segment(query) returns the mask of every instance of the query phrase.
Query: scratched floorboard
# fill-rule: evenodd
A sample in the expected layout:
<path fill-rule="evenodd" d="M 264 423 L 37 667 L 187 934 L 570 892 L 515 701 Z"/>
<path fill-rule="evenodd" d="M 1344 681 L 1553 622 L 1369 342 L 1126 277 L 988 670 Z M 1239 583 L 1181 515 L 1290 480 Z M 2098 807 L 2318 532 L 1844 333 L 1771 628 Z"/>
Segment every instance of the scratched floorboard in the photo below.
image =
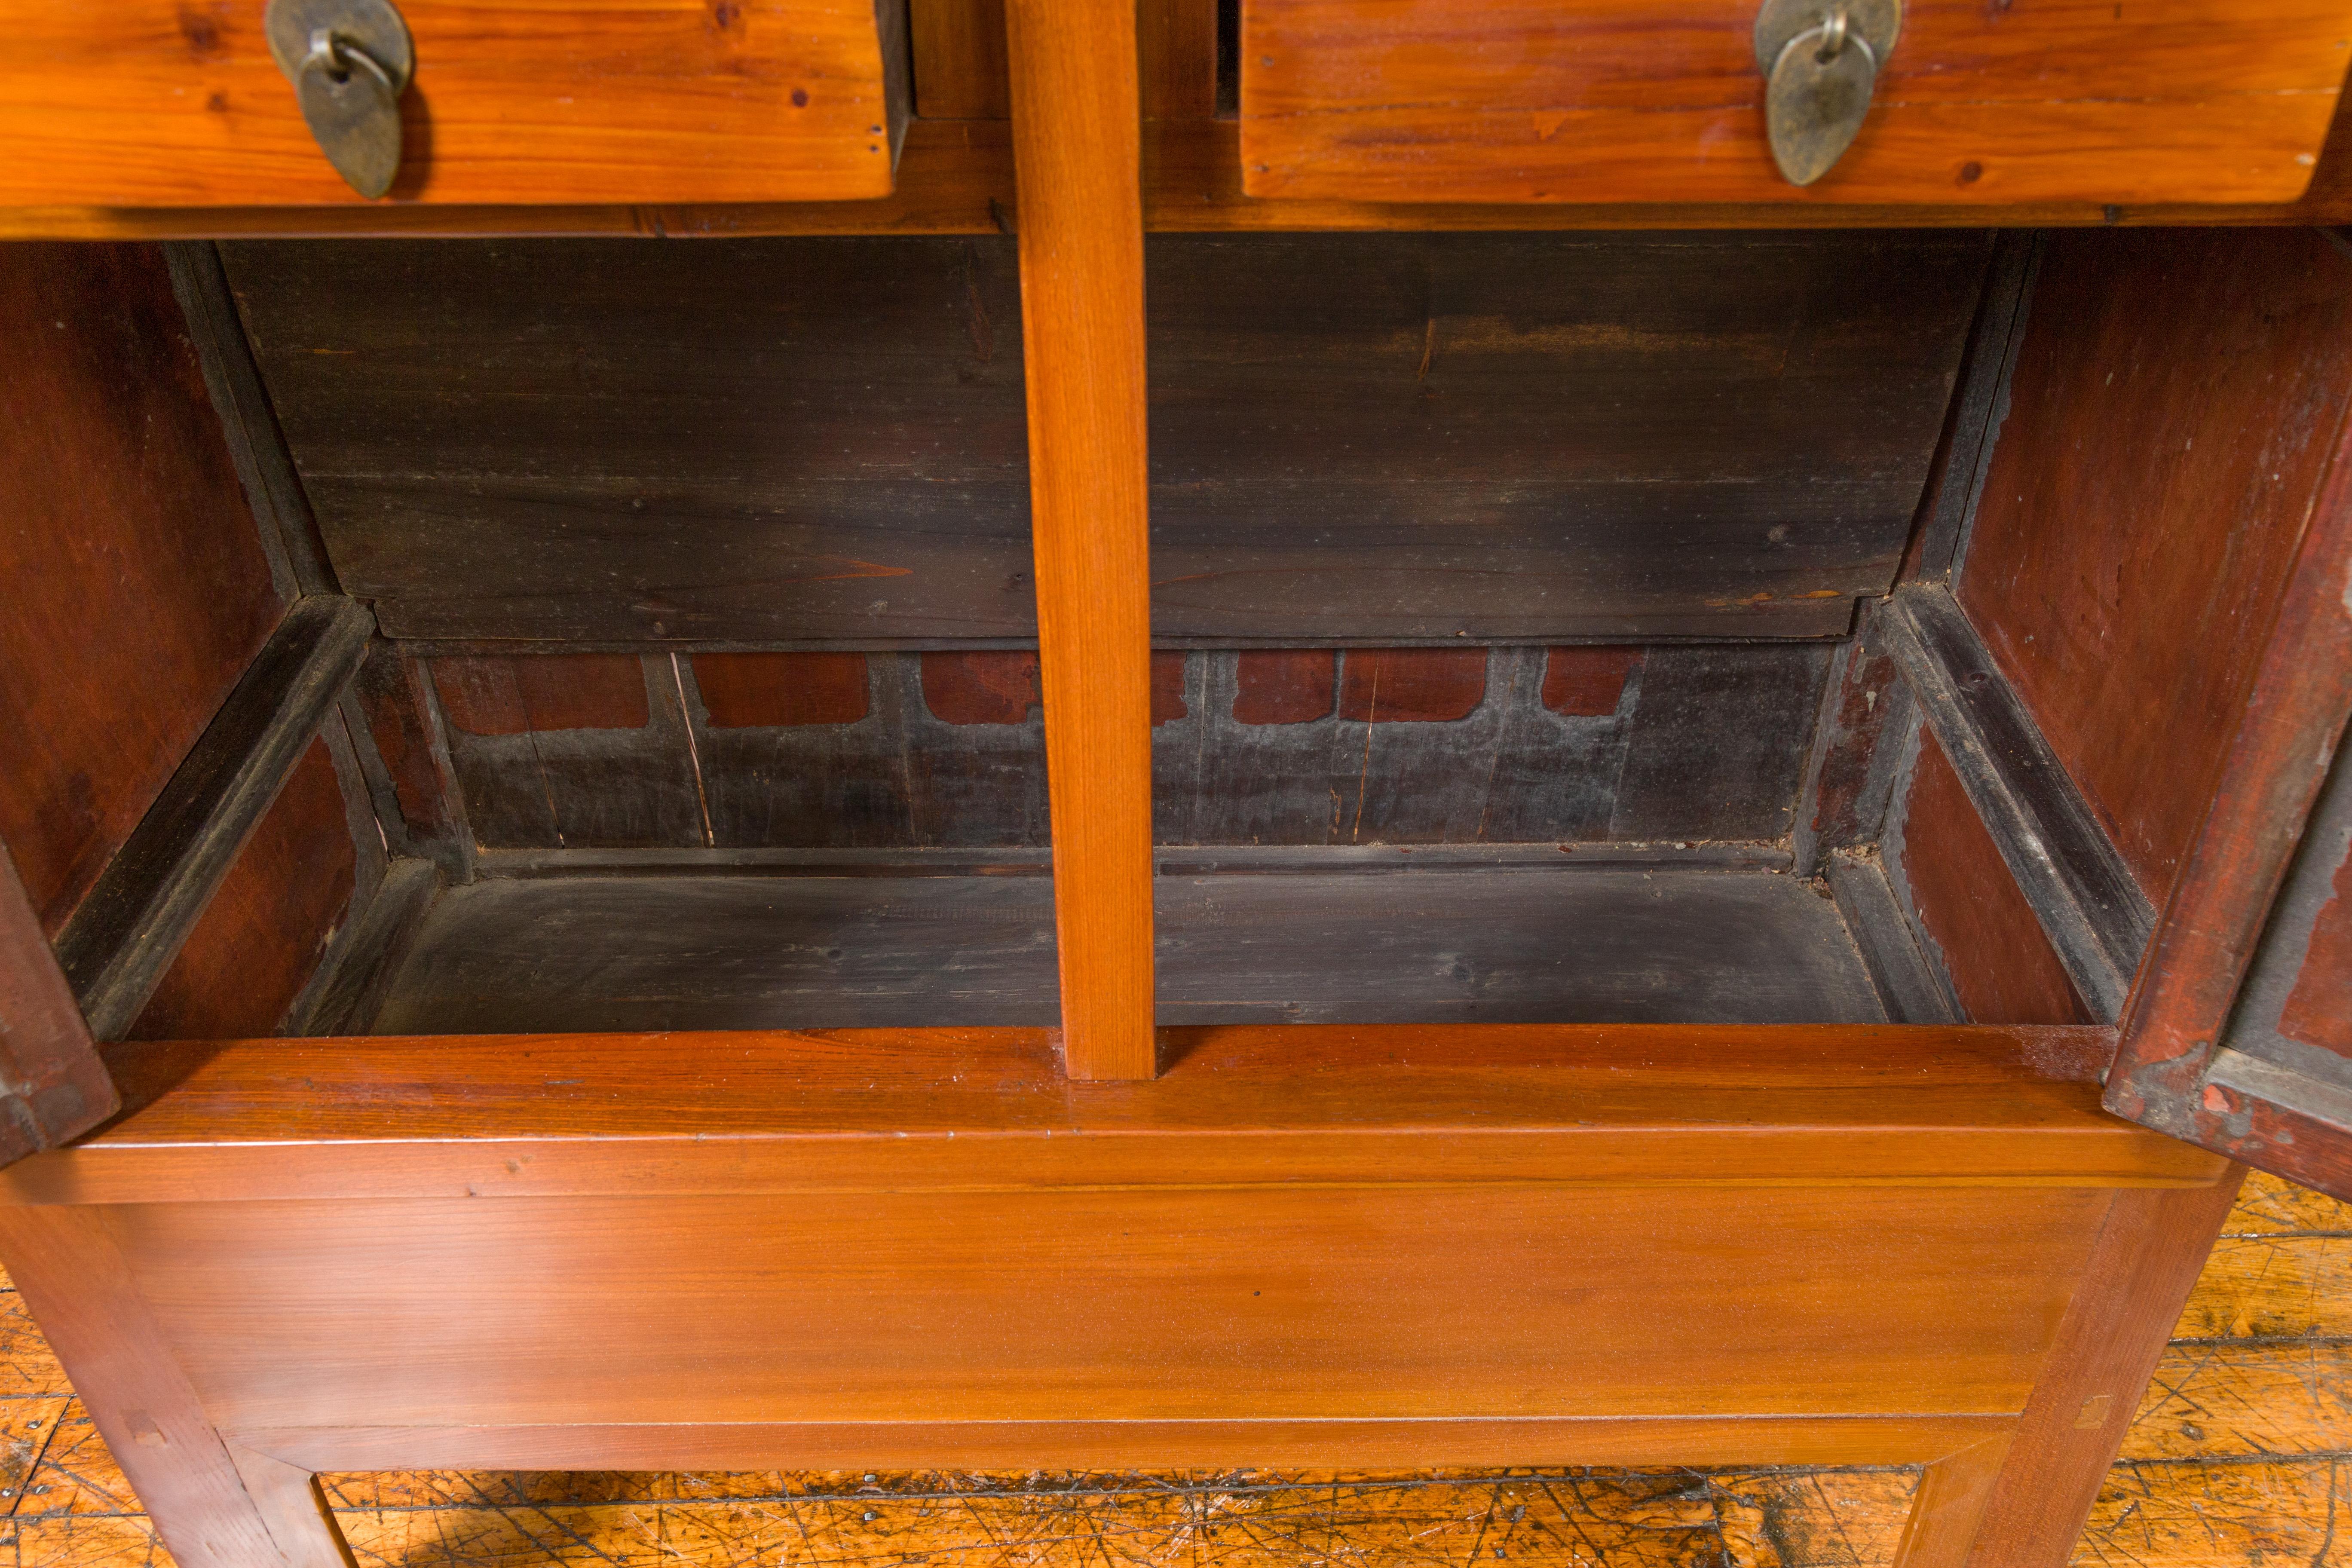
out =
<path fill-rule="evenodd" d="M 1916 1476 L 1905 1470 L 1603 1472 L 1570 1471 L 1355 1475 L 1252 1471 L 1171 1475 L 708 1474 L 367 1475 L 330 1478 L 330 1492 L 362 1568 L 520 1568 L 524 1563 L 661 1568 L 1462 1568 L 1494 1563 L 1572 1568 L 1873 1568 L 1890 1562 Z M 2352 1207 L 2257 1174 L 2199 1285 L 2074 1556 L 2075 1568 L 2352 1568 Z M 170 1562 L 14 1291 L 0 1292 L 0 1568 L 164 1568 Z"/>

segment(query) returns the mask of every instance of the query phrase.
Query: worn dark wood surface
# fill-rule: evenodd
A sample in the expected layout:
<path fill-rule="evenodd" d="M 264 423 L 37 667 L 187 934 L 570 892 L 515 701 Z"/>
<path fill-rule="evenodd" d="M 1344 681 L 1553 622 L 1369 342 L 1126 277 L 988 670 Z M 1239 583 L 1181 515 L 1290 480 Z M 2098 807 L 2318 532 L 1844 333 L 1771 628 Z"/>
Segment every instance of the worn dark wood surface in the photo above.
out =
<path fill-rule="evenodd" d="M 1156 657 L 1152 731 L 1155 838 L 1162 845 L 1400 844 L 1776 839 L 1787 834 L 1830 651 L 1814 646 L 1200 651 Z M 552 655 L 428 662 L 452 719 L 446 738 L 471 829 L 483 847 L 1037 847 L 1048 842 L 1041 705 L 1033 655 L 1001 650 L 929 654 Z M 449 702 L 451 679 L 502 689 L 526 678 L 543 700 L 486 718 L 475 695 Z M 748 712 L 737 694 L 753 669 L 771 707 Z M 716 699 L 706 681 L 714 658 L 722 682 Z"/>
<path fill-rule="evenodd" d="M 2341 972 L 2340 939 L 2321 934 L 2334 904 L 2331 863 L 2341 851 L 2343 806 L 2336 802 L 2304 828 L 2352 702 L 2352 466 L 2347 461 L 2347 400 L 2331 382 L 2318 415 L 2338 422 L 2319 444 L 2308 522 L 2281 595 L 2273 610 L 2211 807 L 2200 828 L 2124 1034 L 2107 1095 L 2111 1109 L 2341 1193 L 2352 1192 L 2352 1155 L 2343 1131 L 2352 1121 L 2352 1096 L 2344 1093 Z M 2258 954 L 2261 981 L 2239 1015 L 2248 1042 L 2275 1045 L 2269 1060 L 2231 1050 L 2227 1074 L 2216 1073 L 2241 979 Z M 2271 897 L 2287 873 L 2299 834 L 2305 841 L 2290 899 L 2272 912 Z M 2315 989 L 2284 980 L 2301 956 Z M 2260 552 L 2266 572 L 2277 545 L 2264 541 Z M 2254 656 L 2233 649 L 2232 665 Z"/>
<path fill-rule="evenodd" d="M 1886 1016 L 1834 905 L 1805 883 L 1769 872 L 1563 867 L 1559 868 L 1162 877 L 1158 885 L 1160 1020 L 1168 1024 L 1259 1022 L 1539 1022 L 1849 1023 Z M 1056 998 L 1050 881 L 1042 876 L 766 877 L 754 870 L 732 876 L 495 879 L 443 894 L 373 1027 L 390 1034 L 1050 1024 Z"/>
<path fill-rule="evenodd" d="M 89 893 L 278 620 L 281 606 L 163 260 L 152 247 L 0 246 L 0 336 L 9 347 L 0 401 L 0 831 L 44 927 L 53 938 Z"/>
<path fill-rule="evenodd" d="M 1983 235 L 1165 237 L 1148 247 L 1155 636 L 1165 641 L 1842 635 L 1853 596 L 1889 585 L 1932 455 L 1990 250 Z M 1033 637 L 1019 309 L 1010 240 L 782 240 L 677 248 L 562 241 L 228 247 L 229 272 L 340 575 L 397 637 L 761 642 Z"/>
<path fill-rule="evenodd" d="M 1881 606 L 1865 606 L 1858 631 L 1834 653 L 1812 731 L 1790 837 L 1796 870 L 1804 875 L 1815 875 L 1827 854 L 1874 844 L 1879 838 L 1895 784 L 1903 741 L 1911 733 L 1913 708 L 1910 692 L 1873 625 Z"/>
<path fill-rule="evenodd" d="M 2177 232 L 2051 237 L 2012 384 L 2012 408 L 1992 461 L 1957 581 L 1956 595 L 2156 906 L 2161 907 L 2212 799 L 2294 556 L 2352 405 L 2352 258 L 2317 231 Z"/>
<path fill-rule="evenodd" d="M 0 846 L 0 1163 L 73 1138 L 109 1117 L 119 1104 L 117 1093 L 4 844 Z"/>
<path fill-rule="evenodd" d="M 1922 947 L 1887 879 L 1878 854 L 1839 849 L 1829 856 L 1822 872 L 1892 1023 L 1948 1024 L 1962 1021 L 1964 1011 L 1938 959 Z"/>
<path fill-rule="evenodd" d="M 1902 670 L 1916 704 L 2016 886 L 2064 966 L 2072 987 L 2102 1022 L 2116 1019 L 2155 925 L 2157 915 L 2116 847 L 1970 623 L 1942 587 L 1923 583 L 1898 593 L 1881 610 L 1874 633 Z"/>
<path fill-rule="evenodd" d="M 350 599 L 320 597 L 297 601 L 234 687 L 192 750 L 57 940 L 59 960 L 99 1038 L 116 1038 L 137 1018 L 291 771 L 309 749 L 362 659 L 371 629 L 366 610 Z"/>
<path fill-rule="evenodd" d="M 162 246 L 190 339 L 196 350 L 212 405 L 218 417 L 280 597 L 340 593 L 307 497 L 296 474 L 236 306 L 216 245 L 205 242 L 177 242 Z"/>
<path fill-rule="evenodd" d="M 301 752 L 243 845 L 125 1036 L 149 1039 L 269 1035 L 276 1032 L 348 914 L 360 873 L 334 767 L 324 740 L 315 740 Z"/>
<path fill-rule="evenodd" d="M 1981 1023 L 2063 1024 L 2090 1021 L 2092 1016 L 2074 991 L 2065 970 L 1936 737 L 1923 727 L 1916 737 L 1916 760 L 1890 815 L 1883 861 L 1923 944 L 1947 974 L 1968 1017 Z"/>

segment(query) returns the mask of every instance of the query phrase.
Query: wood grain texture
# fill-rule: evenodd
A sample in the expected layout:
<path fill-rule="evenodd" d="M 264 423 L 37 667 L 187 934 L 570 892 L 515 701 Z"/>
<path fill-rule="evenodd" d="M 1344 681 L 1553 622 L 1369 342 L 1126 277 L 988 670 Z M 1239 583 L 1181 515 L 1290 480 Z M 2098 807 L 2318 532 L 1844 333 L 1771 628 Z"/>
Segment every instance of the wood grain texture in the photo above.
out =
<path fill-rule="evenodd" d="M 1934 584 L 1910 584 L 1883 605 L 1872 635 L 1900 667 L 1916 707 L 1937 740 L 1937 752 L 1959 784 L 2078 996 L 2100 1022 L 2116 1018 L 2156 924 L 2157 911 L 1991 654 L 1948 592 Z"/>
<path fill-rule="evenodd" d="M 1485 698 L 1460 719 L 1416 718 L 1390 706 L 1354 719 L 1336 711 L 1337 669 L 1360 655 L 1326 649 L 1154 654 L 1153 837 L 1162 847 L 1523 844 L 1601 846 L 1643 841 L 1772 841 L 1787 834 L 1828 649 L 1767 645 L 1443 649 L 1465 691 L 1481 682 Z M 706 843 L 697 796 L 709 812 L 709 843 L 739 848 L 1045 848 L 1049 840 L 1034 653 L 995 650 L 907 654 L 771 653 L 656 658 L 646 681 L 657 721 L 635 729 L 450 736 L 464 816 L 485 849 L 585 844 L 687 849 Z M 704 685 L 706 665 L 737 658 L 763 673 L 761 701 L 824 698 L 859 716 L 833 723 L 802 709 L 739 710 L 740 693 Z M 1571 700 L 1552 682 L 1566 652 L 1606 677 Z M 686 722 L 668 717 L 682 693 Z"/>
<path fill-rule="evenodd" d="M 7 246 L 0 248 L 0 333 L 10 345 L 10 372 L 0 383 L 0 438 L 10 457 L 0 471 L 0 732 L 10 737 L 0 771 L 0 832 L 46 931 L 56 936 L 157 796 L 278 619 L 281 606 L 161 257 L 149 247 Z"/>
<path fill-rule="evenodd" d="M 1905 794 L 1894 864 L 1914 914 L 1969 1018 L 1981 1022 L 2064 1024 L 2093 1021 L 1972 804 L 1933 734 L 1921 734 L 1916 768 Z"/>
<path fill-rule="evenodd" d="M 1832 1208 L 1802 1187 L 1658 1190 L 1638 1215 L 1610 1190 L 1562 1186 L 1298 1189 L 1271 1173 L 1237 1189 L 797 1194 L 302 1201 L 269 1205 L 172 1203 L 114 1211 L 140 1293 L 215 1422 L 238 1434 L 300 1427 L 1066 1420 L 1212 1421 L 2006 1415 L 2021 1408 L 2110 1194 L 2084 1188 L 1880 1187 L 1850 1191 Z M 691 1266 L 644 1268 L 667 1245 Z"/>
<path fill-rule="evenodd" d="M 1167 643 L 1843 636 L 1854 598 L 1890 587 L 1941 423 L 1990 247 L 1981 234 L 1738 237 L 1166 237 L 1146 247 L 1154 635 Z M 230 272 L 339 573 L 398 637 L 930 647 L 1035 635 L 1015 247 L 1000 237 L 624 247 L 580 242 L 229 247 Z"/>
<path fill-rule="evenodd" d="M 307 497 L 301 489 L 236 310 L 215 244 L 184 242 L 163 247 L 189 336 L 195 346 L 207 389 L 257 527 L 260 542 L 270 560 L 273 581 L 281 597 L 339 593 Z"/>
<path fill-rule="evenodd" d="M 0 1259 L 86 1394 L 105 1443 L 162 1523 L 160 1529 L 179 1568 L 276 1568 L 280 1557 L 203 1403 L 138 1294 L 106 1215 L 98 1210 L 12 1208 L 0 1215 Z"/>
<path fill-rule="evenodd" d="M 341 1533 L 314 1474 L 232 1443 L 229 1453 L 236 1471 L 288 1568 L 356 1568 L 355 1559 Z"/>
<path fill-rule="evenodd" d="M 1957 595 L 2157 907 L 2162 908 L 2217 787 L 2296 552 L 2352 405 L 2352 260 L 2317 234 L 2179 234 L 2053 237 L 2012 384 L 2013 409 L 1995 453 L 1957 585 Z"/>
<path fill-rule="evenodd" d="M 1157 1018 L 1162 1023 L 1868 1023 L 1886 1016 L 1836 907 L 1794 879 L 1770 872 L 1580 868 L 1554 868 L 1163 877 L 1157 881 Z M 1050 1025 L 1059 1001 L 1049 880 L 1037 876 L 731 876 L 490 879 L 442 895 L 372 1027 L 393 1034 L 542 1033 L 583 1029 L 907 1027 Z"/>
<path fill-rule="evenodd" d="M 315 739 L 296 763 L 126 1036 L 144 1039 L 257 1037 L 275 1033 L 348 916 L 359 870 L 337 777 L 324 741 Z"/>
<path fill-rule="evenodd" d="M 1370 1450 L 1352 1447 L 1344 1472 L 1233 1468 L 1139 1474 L 1111 1468 L 1099 1438 L 1063 1470 L 625 1473 L 606 1469 L 342 1474 L 324 1479 L 341 1525 L 369 1560 L 439 1568 L 480 1568 L 518 1560 L 608 1565 L 723 1564 L 812 1550 L 851 1559 L 916 1556 L 947 1568 L 1019 1563 L 1052 1568 L 1110 1559 L 1150 1567 L 1276 1568 L 1339 1554 L 1368 1568 L 1467 1568 L 1494 1557 L 1550 1568 L 1875 1568 L 1893 1562 L 1919 1483 L 1904 1468 L 1816 1468 L 1823 1451 L 1773 1447 L 1799 1430 L 1861 1433 L 1867 1422 L 1831 1429 L 1752 1421 L 1717 1426 L 1744 1470 L 1693 1469 L 1710 1451 L 1628 1445 L 1677 1468 L 1663 1472 L 1372 1470 Z M 2129 1434 L 2074 1560 L 2087 1565 L 2126 1557 L 2154 1568 L 2257 1568 L 2280 1557 L 2339 1568 L 2346 1543 L 2327 1527 L 2352 1500 L 2340 1362 L 2352 1331 L 2284 1346 L 2245 1340 L 2283 1320 L 2237 1320 L 2218 1304 L 2255 1280 L 2273 1300 L 2310 1304 L 2299 1322 L 2352 1325 L 2352 1270 L 2313 1273 L 2290 1254 L 2335 1247 L 2352 1262 L 2352 1212 L 2258 1172 L 2248 1183 Z M 0 1411 L 10 1455 L 0 1533 L 27 1568 L 153 1568 L 161 1561 L 150 1525 L 15 1292 L 0 1289 Z M 606 1465 L 635 1453 L 607 1445 L 581 1460 Z M 499 1457 L 485 1448 L 465 1456 L 477 1468 Z"/>
<path fill-rule="evenodd" d="M 896 116 L 875 0 L 742 0 L 721 10 L 684 0 L 629 6 L 542 0 L 518 7 L 463 0 L 413 0 L 401 9 L 415 46 L 416 71 L 401 104 L 404 142 L 395 203 L 517 203 L 850 199 L 889 195 Z M 152 1 L 106 19 L 28 4 L 12 6 L 7 20 L 15 41 L 0 80 L 0 138 L 24 154 L 0 174 L 0 202 L 119 205 L 359 205 L 320 153 L 268 49 L 257 8 L 180 7 Z"/>
<path fill-rule="evenodd" d="M 58 966 L 5 846 L 0 844 L 0 1093 L 5 1093 L 5 1119 L 0 1119 L 0 1161 L 12 1160 L 34 1150 L 64 1142 L 110 1116 L 120 1103 L 69 986 Z"/>
<path fill-rule="evenodd" d="M 436 726 L 424 662 L 404 655 L 385 639 L 373 640 L 345 704 L 345 715 L 355 733 L 363 732 L 371 745 L 361 750 L 363 762 L 371 750 L 383 769 L 382 784 L 389 797 L 379 796 L 378 820 L 393 853 L 425 855 L 455 870 L 459 826 L 436 756 L 436 747 L 446 752 Z"/>
<path fill-rule="evenodd" d="M 1776 204 L 1462 204 L 1257 198 L 1244 195 L 1238 123 L 1229 119 L 1145 122 L 1145 224 L 1149 232 L 1454 231 L 1570 231 L 2114 226 L 2320 226 L 2352 222 L 2352 117 L 2342 97 L 2312 185 L 2294 202 L 2255 205 L 2070 202 L 2002 205 Z M 97 239 L 475 236 L 747 237 L 763 235 L 1002 235 L 1012 226 L 1016 205 L 1008 121 L 917 119 L 908 122 L 893 193 L 885 198 L 826 203 L 501 206 L 383 204 L 336 206 L 148 207 L 0 206 L 0 237 Z"/>
<path fill-rule="evenodd" d="M 98 1037 L 116 1038 L 132 1025 L 290 773 L 320 735 L 364 655 L 373 625 L 366 610 L 351 599 L 324 595 L 297 600 L 238 680 L 192 750 L 57 940 L 58 957 Z"/>
<path fill-rule="evenodd" d="M 1051 6 L 1044 0 L 1006 0 L 1015 152 L 1022 197 L 1019 245 L 1030 459 L 1030 506 L 1051 814 L 1065 1065 L 1076 1079 L 1148 1078 L 1155 1069 L 1152 1033 L 1151 778 L 1149 662 L 1151 627 L 1139 121 L 1135 9 L 1114 0 Z"/>
<path fill-rule="evenodd" d="M 1010 116 L 1010 88 L 1003 0 L 908 0 L 917 110 L 924 119 L 1005 121 Z"/>
<path fill-rule="evenodd" d="M 2352 616 L 2345 600 L 2352 562 L 2352 469 L 2345 461 L 2344 399 L 2328 409 L 2337 425 L 2315 441 L 2328 449 L 2313 455 L 2308 522 L 2259 655 L 2211 806 L 2179 878 L 2169 919 L 2150 957 L 2111 1079 L 2110 1104 L 2120 1112 L 2211 1144 L 2239 1146 L 2246 1155 L 2343 1194 L 2352 1188 L 2340 1115 L 2300 1113 L 2319 1109 L 2306 1089 L 2289 1105 L 2210 1085 L 2208 1079 L 2231 1009 L 2299 836 L 2307 837 L 2313 868 L 2296 878 L 2333 881 L 2328 863 L 2342 838 L 2344 806 L 2325 807 L 2303 827 L 2326 779 L 2330 758 L 2352 700 Z M 2317 924 L 2320 888 L 2278 906 L 2279 943 L 2292 951 L 2298 918 Z M 2285 1065 L 2329 1068 L 2338 1059 L 2325 1044 L 2288 1041 Z M 2286 999 L 2273 994 L 2249 1012 L 2256 1025 L 2284 1012 Z M 2264 991 L 2285 989 L 2282 973 L 2265 975 Z M 2265 967 L 2283 972 L 2284 957 Z"/>
<path fill-rule="evenodd" d="M 1387 1188 L 1457 1183 L 1591 1185 L 1977 1184 L 2103 1188 L 2209 1183 L 2224 1168 L 2219 1157 L 2097 1113 L 2086 1074 L 2106 1031 L 1906 1027 L 1300 1026 L 1170 1032 L 1168 1069 L 1149 1089 L 1069 1084 L 1043 1030 L 976 1030 L 560 1037 L 118 1046 L 111 1057 L 131 1110 L 94 1140 L 0 1173 L 9 1201 L 45 1203 L 694 1194 L 716 1178 L 737 1193 L 1051 1191 L 1112 1186 L 1187 1191 L 1273 1184 Z M 656 1102 L 628 1087 L 651 1061 L 664 1062 L 673 1090 Z"/>
<path fill-rule="evenodd" d="M 2012 1438 L 2005 1433 L 1963 1449 L 1927 1467 L 1922 1473 L 1893 1561 L 1902 1568 L 1957 1568 L 1967 1563 Z"/>
<path fill-rule="evenodd" d="M 2345 14 L 2337 5 L 2239 5 L 2217 39 L 2215 7 L 2174 0 L 2120 13 L 2089 0 L 1992 14 L 1960 0 L 1928 0 L 1905 7 L 1902 36 L 1878 76 L 1863 133 L 1829 175 L 1802 189 L 1780 177 L 1766 145 L 1751 6 L 1727 0 L 1686 0 L 1629 10 L 1591 0 L 1570 5 L 1465 0 L 1254 0 L 1244 11 L 1241 117 L 1244 189 L 1257 196 L 1421 202 L 1749 202 L 1754 203 L 2294 202 L 2309 184 L 2346 71 Z"/>
<path fill-rule="evenodd" d="M 2234 1203 L 2244 1168 L 2234 1167 L 2220 1184 L 2195 1191 L 2117 1194 L 2062 1324 L 2045 1373 L 2024 1410 L 1967 1561 L 2000 1568 L 2063 1568 L 2125 1437 L 2130 1417 L 2161 1355 L 2165 1342 Z"/>
<path fill-rule="evenodd" d="M 1790 836 L 1795 867 L 1801 876 L 1814 874 L 1829 854 L 1877 843 L 1882 834 L 1904 742 L 1914 730 L 1909 690 L 1869 621 L 1877 612 L 1865 609 L 1864 626 L 1833 654 L 1810 742 Z"/>

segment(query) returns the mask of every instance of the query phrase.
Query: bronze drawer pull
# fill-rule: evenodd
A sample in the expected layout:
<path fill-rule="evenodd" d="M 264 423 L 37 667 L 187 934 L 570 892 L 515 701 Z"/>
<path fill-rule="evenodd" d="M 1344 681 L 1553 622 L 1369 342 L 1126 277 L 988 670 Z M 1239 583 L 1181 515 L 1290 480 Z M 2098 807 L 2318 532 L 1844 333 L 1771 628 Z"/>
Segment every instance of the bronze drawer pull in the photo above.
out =
<path fill-rule="evenodd" d="M 295 89 L 306 121 L 329 161 L 353 190 L 371 199 L 385 195 L 398 174 L 402 152 L 402 120 L 398 101 L 414 69 L 414 47 L 404 19 L 389 0 L 270 0 L 265 25 L 274 58 Z"/>
<path fill-rule="evenodd" d="M 1759 16 L 1755 36 L 1758 65 L 1767 77 L 1766 116 L 1769 144 L 1779 171 L 1795 185 L 1811 185 L 1834 166 L 1858 134 L 1868 111 L 1878 70 L 1894 46 L 1901 26 L 1901 0 L 1839 0 L 1826 6 L 1822 0 L 1768 0 Z"/>

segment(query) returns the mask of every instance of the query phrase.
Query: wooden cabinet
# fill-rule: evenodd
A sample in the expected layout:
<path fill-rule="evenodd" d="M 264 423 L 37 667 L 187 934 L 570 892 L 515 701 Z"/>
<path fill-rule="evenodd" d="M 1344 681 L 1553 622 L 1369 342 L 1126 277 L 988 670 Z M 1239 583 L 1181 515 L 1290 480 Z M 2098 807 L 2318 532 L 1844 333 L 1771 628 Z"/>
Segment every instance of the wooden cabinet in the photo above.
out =
<path fill-rule="evenodd" d="M 2096 206 L 1808 210 L 1743 186 L 1734 207 L 1401 205 L 1242 194 L 1254 56 L 1238 58 L 1244 124 L 1219 121 L 1215 7 L 1013 4 L 995 56 L 983 6 L 915 11 L 914 80 L 934 101 L 1013 118 L 917 121 L 900 188 L 867 203 L 696 206 L 761 163 L 646 176 L 657 209 L 376 204 L 138 207 L 63 168 L 0 247 L 0 1251 L 183 1568 L 335 1568 L 315 1473 L 369 1468 L 1856 1463 L 1924 1467 L 1903 1568 L 2058 1568 L 2248 1161 L 2345 1190 L 2340 733 L 2352 702 L 2352 254 L 2278 185 L 2165 184 L 2197 226 L 2110 225 Z M 2316 13 L 2278 12 L 2235 39 L 2245 59 L 2299 57 Z M 2011 50 L 1983 66 L 2059 78 L 2117 64 Z M 1977 22 L 1920 8 L 1906 48 Z M 712 234 L 691 245 L 593 237 L 599 227 Z"/>
<path fill-rule="evenodd" d="M 404 148 L 392 201 L 438 205 L 848 200 L 888 195 L 908 110 L 903 5 L 891 0 L 681 0 L 639 5 L 410 0 L 400 7 L 414 45 L 415 70 L 399 104 Z M 175 5 L 152 0 L 108 9 L 24 2 L 0 11 L 10 45 L 0 66 L 0 205 L 224 207 L 359 204 L 321 153 L 264 33 L 264 0 Z"/>

